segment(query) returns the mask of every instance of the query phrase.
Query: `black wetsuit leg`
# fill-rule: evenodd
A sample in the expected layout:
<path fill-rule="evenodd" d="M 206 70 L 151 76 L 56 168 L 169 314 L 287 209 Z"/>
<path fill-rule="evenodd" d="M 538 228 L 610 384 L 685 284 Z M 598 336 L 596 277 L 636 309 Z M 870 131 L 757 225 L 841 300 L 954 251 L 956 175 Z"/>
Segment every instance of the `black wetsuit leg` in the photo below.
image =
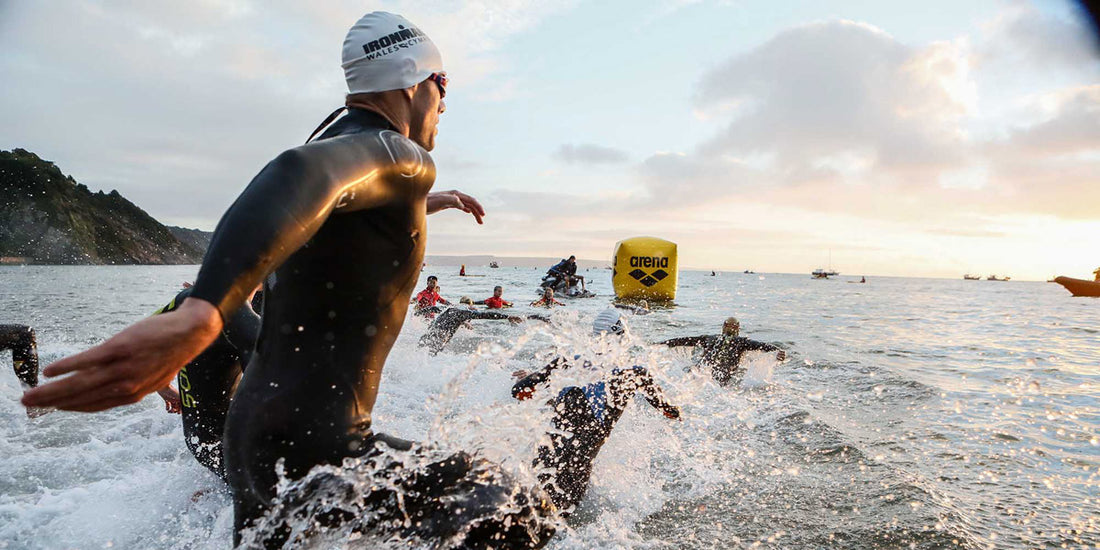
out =
<path fill-rule="evenodd" d="M 236 384 L 242 372 L 242 367 L 250 357 L 258 336 L 260 317 L 247 304 L 241 306 L 225 321 L 222 332 L 214 342 L 180 371 L 177 377 L 177 387 L 180 394 L 182 423 L 185 443 L 198 462 L 225 480 L 222 440 L 228 411 Z M 162 313 L 176 310 L 190 294 L 191 289 L 184 289 L 166 306 L 157 312 Z"/>
<path fill-rule="evenodd" d="M 492 464 L 463 452 L 446 455 L 412 442 L 381 434 L 376 434 L 367 440 L 369 447 L 354 467 L 314 473 L 293 484 L 284 496 L 277 498 L 271 513 L 263 518 L 263 533 L 276 533 L 263 540 L 248 540 L 244 542 L 273 548 L 294 547 L 307 543 L 319 527 L 366 535 L 381 532 L 391 543 L 402 538 L 405 545 L 419 547 L 425 542 L 448 541 L 447 548 L 480 549 L 517 548 L 539 548 L 548 541 L 554 530 L 539 518 L 540 510 L 550 510 L 551 502 L 540 500 L 544 495 L 526 490 Z M 374 540 L 367 538 L 362 547 L 371 547 Z"/>
<path fill-rule="evenodd" d="M 550 434 L 550 444 L 539 447 L 534 466 L 545 471 L 539 474 L 539 480 L 555 505 L 565 516 L 580 502 L 587 490 L 592 471 L 593 462 L 610 433 L 610 427 L 596 418 L 582 388 L 570 387 L 563 390 L 553 402 L 555 413 L 553 421 L 556 432 Z"/>
<path fill-rule="evenodd" d="M 179 372 L 177 382 L 182 404 L 182 421 L 185 443 L 197 461 L 224 480 L 225 474 L 222 446 L 222 438 L 234 388 L 242 371 L 241 363 L 237 350 L 217 341 Z"/>
<path fill-rule="evenodd" d="M 22 325 L 0 325 L 0 350 L 11 350 L 12 354 L 14 371 L 19 380 L 27 386 L 34 387 L 38 385 L 39 367 L 35 333 L 32 328 Z"/>

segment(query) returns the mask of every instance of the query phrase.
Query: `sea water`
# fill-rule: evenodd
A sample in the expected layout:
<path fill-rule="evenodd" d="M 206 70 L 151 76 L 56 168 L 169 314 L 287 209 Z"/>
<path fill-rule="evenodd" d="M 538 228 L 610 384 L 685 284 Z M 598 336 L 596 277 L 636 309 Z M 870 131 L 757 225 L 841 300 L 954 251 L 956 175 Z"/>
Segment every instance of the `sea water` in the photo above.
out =
<path fill-rule="evenodd" d="M 669 421 L 639 398 L 629 407 L 596 462 L 589 493 L 549 548 L 1096 548 L 1100 538 L 1100 300 L 1074 298 L 1055 284 L 871 277 L 865 285 L 798 275 L 682 272 L 676 306 L 626 318 L 631 334 L 623 346 L 591 340 L 590 322 L 610 301 L 610 270 L 582 271 L 598 297 L 572 300 L 552 313 L 552 324 L 473 321 L 435 358 L 415 346 L 427 323 L 410 317 L 386 365 L 374 418 L 376 430 L 450 449 L 475 451 L 523 479 L 531 479 L 530 460 L 549 420 L 544 405 L 510 399 L 511 371 L 539 367 L 555 353 L 600 353 L 602 364 L 645 364 L 684 413 L 682 421 Z M 29 419 L 17 401 L 22 391 L 5 352 L 0 355 L 0 548 L 228 548 L 232 541 L 231 501 L 220 481 L 194 461 L 183 443 L 179 416 L 166 414 L 158 397 L 99 414 L 57 412 Z M 91 346 L 165 304 L 196 271 L 195 266 L 0 267 L 0 322 L 34 326 L 43 365 Z M 690 352 L 647 345 L 665 338 L 716 333 L 729 315 L 740 318 L 744 336 L 781 345 L 789 357 L 781 364 L 769 353 L 747 356 L 745 378 L 737 387 L 720 387 L 692 365 Z M 500 283 L 516 314 L 531 314 L 541 270 L 468 268 L 476 277 L 457 277 L 457 266 L 428 267 L 422 275 L 438 274 L 444 297 L 483 299 Z M 562 372 L 555 384 L 591 382 L 592 372 Z"/>

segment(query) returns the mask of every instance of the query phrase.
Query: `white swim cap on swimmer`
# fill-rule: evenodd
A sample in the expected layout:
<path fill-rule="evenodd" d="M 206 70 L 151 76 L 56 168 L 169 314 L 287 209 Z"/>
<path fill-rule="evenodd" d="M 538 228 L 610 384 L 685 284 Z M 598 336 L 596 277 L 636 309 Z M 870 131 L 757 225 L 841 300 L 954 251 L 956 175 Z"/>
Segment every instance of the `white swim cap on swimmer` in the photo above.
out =
<path fill-rule="evenodd" d="M 344 42 L 342 64 L 350 93 L 369 93 L 408 88 L 424 81 L 430 74 L 443 71 L 441 53 L 426 35 L 402 16 L 385 12 L 378 11 L 366 14 L 350 28 Z"/>
<path fill-rule="evenodd" d="M 625 333 L 625 329 L 620 313 L 616 308 L 612 307 L 605 310 L 596 317 L 593 323 L 593 335 L 597 336 L 609 332 L 614 334 L 621 335 Z"/>

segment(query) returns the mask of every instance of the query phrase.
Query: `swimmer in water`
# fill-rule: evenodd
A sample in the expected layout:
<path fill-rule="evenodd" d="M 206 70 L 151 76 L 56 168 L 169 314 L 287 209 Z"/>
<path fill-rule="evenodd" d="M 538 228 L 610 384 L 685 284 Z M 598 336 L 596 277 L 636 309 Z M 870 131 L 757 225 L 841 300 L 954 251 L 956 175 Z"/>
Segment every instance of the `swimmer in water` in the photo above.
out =
<path fill-rule="evenodd" d="M 498 285 L 494 287 L 493 296 L 476 302 L 471 302 L 471 304 L 478 305 L 486 305 L 488 309 L 501 309 L 507 307 L 512 307 L 514 303 L 503 300 L 502 296 L 503 294 L 503 287 Z"/>
<path fill-rule="evenodd" d="M 554 298 L 554 292 L 552 288 L 546 287 L 543 292 L 543 295 L 537 300 L 531 303 L 531 306 L 551 308 L 556 305 L 559 306 L 564 306 L 566 304 Z"/>
<path fill-rule="evenodd" d="M 431 318 L 443 310 L 437 304 L 451 305 L 451 303 L 443 298 L 439 293 L 438 280 L 436 276 L 432 275 L 427 278 L 426 288 L 417 294 L 415 298 L 416 305 L 414 309 L 415 314 Z"/>
<path fill-rule="evenodd" d="M 481 223 L 484 210 L 477 199 L 456 191 L 430 193 L 436 174 L 431 156 L 447 81 L 438 50 L 428 36 L 402 16 L 374 11 L 353 25 L 344 42 L 344 68 L 349 87 L 344 117 L 330 124 L 316 140 L 284 152 L 260 171 L 218 223 L 191 294 L 176 310 L 139 321 L 97 347 L 48 366 L 45 375 L 73 374 L 29 391 L 23 397 L 24 405 L 51 405 L 68 410 L 98 411 L 134 402 L 169 383 L 183 367 L 218 338 L 224 326 L 256 286 L 267 278 L 259 340 L 229 409 L 223 441 L 225 472 L 233 495 L 235 544 L 241 544 L 243 531 L 277 508 L 277 467 L 290 481 L 304 477 L 315 465 L 340 465 L 346 457 L 362 458 L 364 465 L 377 464 L 370 457 L 407 455 L 419 445 L 372 432 L 371 417 L 387 357 L 402 327 L 424 257 L 426 215 L 449 208 L 462 209 Z M 463 476 L 484 461 L 459 452 L 439 468 L 427 466 L 382 472 L 402 479 L 400 495 L 378 486 L 379 520 L 373 527 L 399 531 L 394 536 L 417 537 L 470 547 L 537 548 L 545 545 L 553 532 L 552 507 L 541 492 L 523 487 L 497 468 L 493 483 L 467 484 Z M 439 511 L 457 498 L 484 503 L 495 512 L 463 522 L 441 520 Z M 279 546 L 291 534 L 288 527 L 268 526 L 256 535 L 264 545 Z M 402 41 L 402 48 L 379 48 L 378 43 Z M 426 518 L 408 524 L 399 518 Z"/>
<path fill-rule="evenodd" d="M 180 370 L 176 380 L 178 390 L 158 391 L 169 406 L 168 412 L 182 412 L 182 423 L 185 443 L 197 461 L 222 479 L 226 480 L 222 447 L 222 438 L 228 412 L 236 385 L 255 348 L 261 321 L 251 305 L 258 288 L 224 323 L 221 333 L 214 342 Z M 175 311 L 191 295 L 192 289 L 189 285 L 181 291 L 166 305 L 153 314 L 157 315 Z M 175 398 L 169 401 L 173 393 Z"/>
<path fill-rule="evenodd" d="M 10 350 L 12 354 L 13 368 L 16 376 L 25 388 L 33 388 L 37 386 L 39 381 L 39 366 L 35 332 L 31 327 L 23 325 L 5 324 L 0 324 L 0 351 Z"/>
<path fill-rule="evenodd" d="M 460 327 L 472 320 L 506 320 L 514 324 L 523 323 L 523 318 L 490 311 L 478 311 L 456 308 L 450 308 L 435 318 L 424 335 L 419 339 L 419 346 L 428 348 L 431 355 L 435 355 L 444 348 Z"/>
<path fill-rule="evenodd" d="M 12 351 L 12 361 L 14 373 L 25 390 L 36 387 L 39 382 L 39 361 L 38 357 L 35 332 L 31 327 L 23 325 L 0 325 L 0 351 L 8 350 Z M 33 418 L 41 416 L 53 410 L 45 407 L 27 407 L 26 412 L 27 416 Z"/>
<path fill-rule="evenodd" d="M 722 334 L 675 338 L 658 343 L 671 347 L 690 346 L 698 348 L 701 352 L 700 362 L 712 369 L 712 376 L 722 386 L 728 385 L 738 375 L 742 374 L 739 370 L 739 364 L 744 353 L 750 351 L 776 352 L 777 361 L 786 360 L 786 352 L 776 346 L 739 336 L 740 324 L 736 318 L 730 317 L 724 322 Z"/>
<path fill-rule="evenodd" d="M 635 366 L 628 369 L 615 369 L 595 383 L 563 388 L 550 402 L 554 410 L 553 431 L 548 432 L 550 444 L 540 446 L 533 465 L 540 470 L 539 480 L 564 517 L 568 516 L 586 493 L 591 476 L 593 463 L 627 406 L 636 394 L 641 392 L 649 404 L 670 419 L 680 419 L 680 409 L 667 401 L 663 391 L 646 368 Z M 519 400 L 530 399 L 539 387 L 546 387 L 553 371 L 570 367 L 572 363 L 560 357 L 530 375 L 522 370 L 514 374 L 523 377 L 513 385 L 512 396 Z M 620 318 L 608 325 L 609 316 L 595 320 L 596 333 L 626 334 Z M 593 368 L 590 362 L 583 361 L 584 368 Z M 574 363 L 581 359 L 576 355 Z"/>

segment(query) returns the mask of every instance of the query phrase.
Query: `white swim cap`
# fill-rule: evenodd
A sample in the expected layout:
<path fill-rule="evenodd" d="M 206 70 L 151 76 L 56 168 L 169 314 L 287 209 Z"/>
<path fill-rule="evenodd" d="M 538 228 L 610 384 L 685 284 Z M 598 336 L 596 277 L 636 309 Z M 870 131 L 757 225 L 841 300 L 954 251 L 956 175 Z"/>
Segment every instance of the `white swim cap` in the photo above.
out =
<path fill-rule="evenodd" d="M 443 71 L 441 55 L 432 41 L 421 31 L 402 16 L 385 12 L 377 11 L 364 16 L 349 30 L 343 45 L 343 68 L 350 93 L 370 93 L 408 88 L 426 80 L 430 74 Z"/>
<path fill-rule="evenodd" d="M 599 336 L 600 334 L 609 332 L 614 334 L 621 335 L 625 333 L 625 328 L 622 321 L 621 314 L 616 308 L 612 307 L 600 313 L 595 319 L 593 323 L 593 334 Z"/>

